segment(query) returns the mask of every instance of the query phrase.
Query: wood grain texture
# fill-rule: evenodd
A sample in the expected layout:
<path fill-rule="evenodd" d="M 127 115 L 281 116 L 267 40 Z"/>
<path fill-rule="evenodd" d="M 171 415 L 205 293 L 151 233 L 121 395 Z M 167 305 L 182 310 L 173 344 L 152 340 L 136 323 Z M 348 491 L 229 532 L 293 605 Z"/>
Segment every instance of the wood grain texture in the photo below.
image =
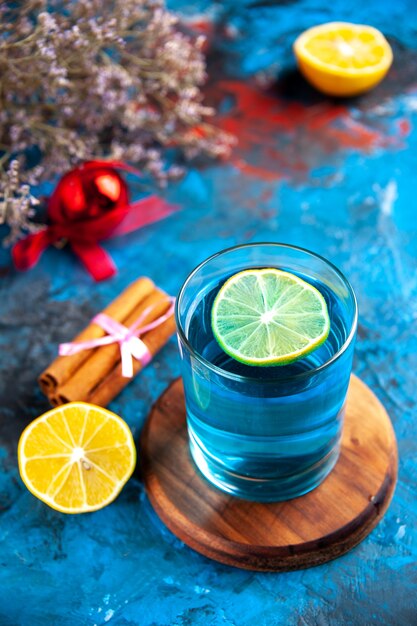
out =
<path fill-rule="evenodd" d="M 179 378 L 165 391 L 153 408 L 143 431 L 141 441 L 141 458 L 143 478 L 151 503 L 161 519 L 174 534 L 192 548 L 206 556 L 226 564 L 242 568 L 263 571 L 280 571 L 311 567 L 338 557 L 359 543 L 376 525 L 386 511 L 394 491 L 397 475 L 397 449 L 394 431 L 386 411 L 368 387 L 353 375 L 349 390 L 340 458 L 335 468 L 320 486 L 308 494 L 290 501 L 275 503 L 255 503 L 232 497 L 211 486 L 196 469 L 189 455 L 182 382 Z"/>

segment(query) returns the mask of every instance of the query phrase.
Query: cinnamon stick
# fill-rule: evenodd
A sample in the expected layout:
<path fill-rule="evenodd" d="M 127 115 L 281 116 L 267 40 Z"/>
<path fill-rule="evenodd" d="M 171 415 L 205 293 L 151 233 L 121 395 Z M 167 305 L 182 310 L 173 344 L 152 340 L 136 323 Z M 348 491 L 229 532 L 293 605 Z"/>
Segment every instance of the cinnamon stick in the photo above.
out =
<path fill-rule="evenodd" d="M 111 374 L 117 364 L 121 361 L 119 344 L 115 343 L 97 348 L 87 361 L 83 363 L 64 384 L 59 386 L 51 396 L 51 402 L 54 406 L 73 401 L 85 401 L 90 402 L 94 391 L 99 387 L 104 380 L 111 378 Z M 131 326 L 147 308 L 152 307 L 143 319 L 143 325 L 153 321 L 166 312 L 170 304 L 167 295 L 159 289 L 155 289 L 129 314 L 123 322 L 125 326 Z M 171 319 L 149 333 L 161 334 L 162 346 L 168 338 L 163 339 L 167 330 L 162 331 L 164 325 Z M 114 397 L 117 392 L 108 392 L 109 397 Z M 130 379 L 124 379 L 126 385 Z M 134 359 L 135 366 L 139 363 Z"/>
<path fill-rule="evenodd" d="M 41 389 L 45 395 L 52 396 L 56 393 L 58 387 L 66 383 L 75 372 L 84 364 L 92 358 L 97 349 L 93 350 L 86 350 L 70 356 L 58 356 L 40 376 L 38 380 Z M 133 311 L 137 310 L 138 306 L 155 288 L 154 282 L 143 276 L 131 284 L 114 300 L 102 311 L 107 315 L 120 323 L 125 323 L 126 319 Z M 105 331 L 98 324 L 90 323 L 73 341 L 80 342 L 99 338 L 105 336 Z"/>
<path fill-rule="evenodd" d="M 123 377 L 122 374 L 121 364 L 120 361 L 108 375 L 90 394 L 88 401 L 94 404 L 105 407 L 116 395 L 122 391 L 125 386 L 129 383 L 130 379 Z M 141 338 L 147 346 L 153 356 L 163 347 L 175 331 L 175 326 L 174 315 L 158 327 L 147 333 Z M 133 368 L 134 376 L 138 374 L 143 367 L 139 361 L 134 360 Z"/>

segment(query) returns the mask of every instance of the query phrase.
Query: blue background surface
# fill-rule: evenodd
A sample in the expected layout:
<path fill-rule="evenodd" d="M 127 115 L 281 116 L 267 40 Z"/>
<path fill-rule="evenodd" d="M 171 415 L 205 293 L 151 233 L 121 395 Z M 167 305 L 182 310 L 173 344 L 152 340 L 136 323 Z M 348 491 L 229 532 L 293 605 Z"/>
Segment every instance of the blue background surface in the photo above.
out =
<path fill-rule="evenodd" d="M 417 500 L 416 495 L 417 429 L 415 418 L 417 355 L 417 232 L 416 211 L 417 123 L 417 12 L 414 1 L 334 0 L 330 3 L 307 0 L 229 2 L 174 2 L 170 3 L 211 34 L 209 97 L 222 107 L 218 123 L 238 130 L 241 141 L 230 162 L 194 165 L 183 180 L 168 190 L 167 197 L 181 204 L 181 210 L 160 223 L 106 243 L 120 270 L 113 280 L 95 285 L 68 250 L 49 249 L 35 269 L 25 274 L 14 273 L 7 253 L 2 253 L 0 272 L 1 415 L 0 428 L 0 625 L 8 626 L 68 625 L 241 626 L 409 625 L 417 623 Z M 187 548 L 168 531 L 153 512 L 136 473 L 115 503 L 96 513 L 66 517 L 41 504 L 22 485 L 17 470 L 16 445 L 24 426 L 49 407 L 36 385 L 36 377 L 55 355 L 58 343 L 72 338 L 105 304 L 138 275 L 146 274 L 174 296 L 189 271 L 207 256 L 233 244 L 261 240 L 280 241 L 307 247 L 331 259 L 350 278 L 359 299 L 360 321 L 354 369 L 381 399 L 392 417 L 399 444 L 399 482 L 391 505 L 383 521 L 357 548 L 335 561 L 310 570 L 281 574 L 265 574 L 238 570 L 212 562 Z M 396 61 L 385 82 L 369 94 L 346 102 L 335 102 L 312 91 L 295 71 L 291 45 L 296 35 L 311 24 L 338 19 L 370 23 L 384 31 L 393 46 Z M 177 349 L 173 338 L 155 360 L 109 407 L 129 422 L 136 439 L 152 404 L 179 372 Z M 277 80 L 266 95 L 266 82 L 273 77 Z"/>

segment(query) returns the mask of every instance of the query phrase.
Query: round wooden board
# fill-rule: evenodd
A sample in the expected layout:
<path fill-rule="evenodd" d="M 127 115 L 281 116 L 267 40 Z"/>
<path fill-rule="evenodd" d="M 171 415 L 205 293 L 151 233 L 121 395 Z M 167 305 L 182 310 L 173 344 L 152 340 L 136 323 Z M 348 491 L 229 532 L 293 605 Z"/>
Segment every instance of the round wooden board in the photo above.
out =
<path fill-rule="evenodd" d="M 211 486 L 200 474 L 192 461 L 188 447 L 182 380 L 176 380 L 163 394 L 152 409 L 141 438 L 141 458 L 143 479 L 152 505 L 161 519 L 173 533 L 190 547 L 208 557 L 225 564 L 247 569 L 263 571 L 283 571 L 310 567 L 338 557 L 359 543 L 377 524 L 385 512 L 393 495 L 397 474 L 397 449 L 395 435 L 387 413 L 370 389 L 356 377 L 352 376 L 348 397 L 340 457 L 333 471 L 318 488 L 303 496 L 289 501 L 276 503 L 257 503 L 232 497 Z"/>

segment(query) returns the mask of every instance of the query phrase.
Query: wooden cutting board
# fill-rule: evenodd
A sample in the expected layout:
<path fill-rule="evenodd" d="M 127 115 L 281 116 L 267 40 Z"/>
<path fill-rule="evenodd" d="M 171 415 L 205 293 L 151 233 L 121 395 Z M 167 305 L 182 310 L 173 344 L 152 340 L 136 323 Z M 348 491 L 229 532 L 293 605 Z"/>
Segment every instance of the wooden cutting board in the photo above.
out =
<path fill-rule="evenodd" d="M 289 501 L 276 503 L 257 503 L 230 496 L 211 486 L 196 468 L 189 453 L 182 381 L 178 378 L 163 394 L 152 409 L 141 437 L 141 461 L 143 478 L 150 501 L 160 518 L 173 533 L 190 547 L 208 557 L 225 564 L 247 569 L 263 571 L 281 571 L 310 567 L 338 557 L 358 544 L 377 524 L 385 512 L 393 495 L 397 474 L 397 445 L 391 422 L 384 408 L 368 387 L 356 377 L 352 376 L 349 390 L 340 457 L 333 471 L 318 488 L 303 496 Z"/>

